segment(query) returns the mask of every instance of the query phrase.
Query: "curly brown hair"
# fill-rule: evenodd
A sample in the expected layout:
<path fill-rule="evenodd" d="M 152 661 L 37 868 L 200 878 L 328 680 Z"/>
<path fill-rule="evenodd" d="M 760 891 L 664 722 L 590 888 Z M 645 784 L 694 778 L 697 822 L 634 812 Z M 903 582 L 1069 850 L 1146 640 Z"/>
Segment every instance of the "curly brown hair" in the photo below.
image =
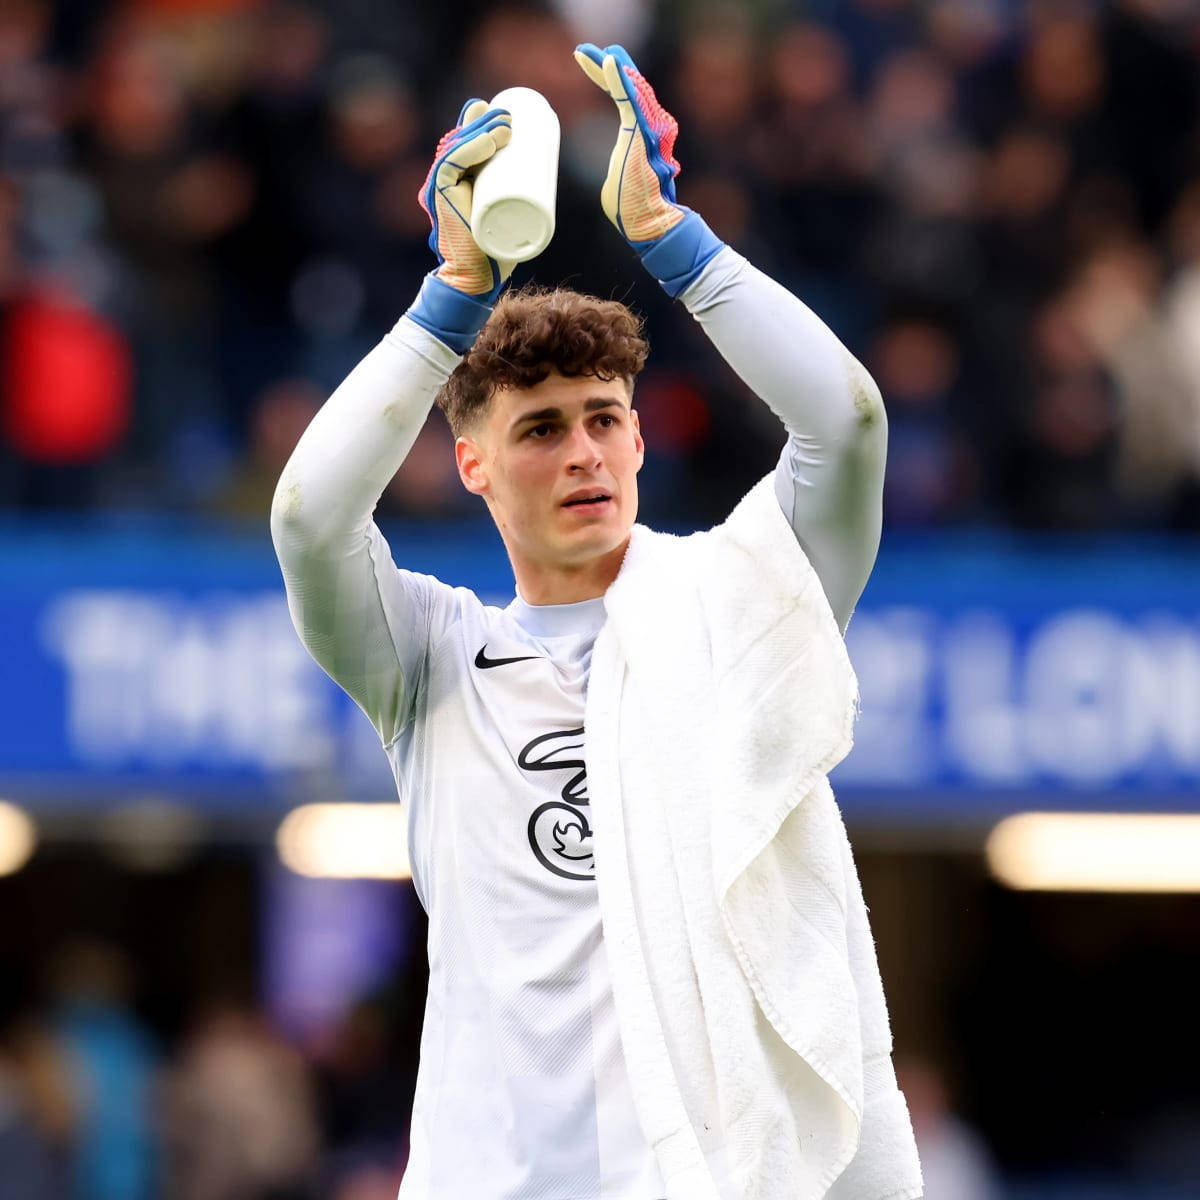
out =
<path fill-rule="evenodd" d="M 546 379 L 553 369 L 568 377 L 589 375 L 603 380 L 624 379 L 632 395 L 633 382 L 644 366 L 649 346 L 642 333 L 642 319 L 619 301 L 605 300 L 568 289 L 530 285 L 502 296 L 475 342 L 439 392 L 436 400 L 456 437 L 475 428 L 485 413 L 497 387 L 530 387 Z"/>

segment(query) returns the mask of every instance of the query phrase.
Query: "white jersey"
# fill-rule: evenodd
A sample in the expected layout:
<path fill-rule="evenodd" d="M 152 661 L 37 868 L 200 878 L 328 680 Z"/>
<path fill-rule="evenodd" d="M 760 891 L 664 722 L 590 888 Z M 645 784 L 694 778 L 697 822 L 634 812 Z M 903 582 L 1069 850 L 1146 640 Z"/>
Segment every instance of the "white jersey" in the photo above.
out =
<path fill-rule="evenodd" d="M 603 598 L 563 606 L 485 606 L 472 592 L 397 568 L 370 512 L 406 454 L 457 356 L 416 324 L 404 318 L 327 402 L 299 443 L 281 479 L 272 513 L 272 528 L 295 624 L 311 653 L 366 711 L 384 742 L 408 816 L 414 882 L 429 915 L 430 980 L 403 1200 L 661 1200 L 666 1191 L 633 1107 L 608 978 L 595 884 L 583 742 L 583 713 L 592 646 L 604 619 Z M 851 432 L 861 423 L 863 382 L 835 337 L 795 298 L 726 248 L 682 297 L 722 353 L 789 428 L 776 476 L 779 499 L 818 574 L 843 628 L 869 573 L 878 542 L 884 429 L 866 447 Z M 717 1138 L 710 1164 L 719 1184 L 725 1173 Z"/>
<path fill-rule="evenodd" d="M 655 1160 L 638 1124 L 629 1091 L 604 954 L 596 890 L 583 744 L 583 716 L 592 645 L 604 619 L 603 600 L 534 608 L 517 599 L 505 610 L 485 606 L 467 589 L 451 589 L 428 577 L 399 573 L 407 610 L 422 615 L 411 631 L 411 721 L 387 748 L 407 812 L 414 881 L 429 916 L 430 981 L 411 1134 L 411 1154 L 400 1198 L 483 1197 L 507 1200 L 653 1200 L 666 1194 Z"/>

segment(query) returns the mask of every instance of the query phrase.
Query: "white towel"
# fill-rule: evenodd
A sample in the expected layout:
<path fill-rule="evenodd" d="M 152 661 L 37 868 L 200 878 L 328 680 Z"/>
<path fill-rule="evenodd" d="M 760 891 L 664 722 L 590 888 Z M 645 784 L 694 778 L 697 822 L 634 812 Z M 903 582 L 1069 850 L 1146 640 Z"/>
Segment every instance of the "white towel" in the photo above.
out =
<path fill-rule="evenodd" d="M 635 526 L 622 569 L 605 597 L 608 619 L 593 650 L 586 714 L 586 746 L 599 897 L 616 1007 L 638 1113 L 675 1200 L 916 1200 L 923 1192 L 911 1122 L 892 1069 L 890 1028 L 872 938 L 845 828 L 825 775 L 850 748 L 858 686 L 824 593 L 779 507 L 770 475 L 752 490 L 722 527 L 682 539 Z"/>

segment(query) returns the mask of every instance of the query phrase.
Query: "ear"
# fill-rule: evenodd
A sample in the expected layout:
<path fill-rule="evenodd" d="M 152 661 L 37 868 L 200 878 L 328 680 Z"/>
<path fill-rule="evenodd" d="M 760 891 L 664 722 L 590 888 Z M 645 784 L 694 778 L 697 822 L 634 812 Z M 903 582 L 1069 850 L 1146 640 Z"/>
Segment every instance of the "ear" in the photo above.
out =
<path fill-rule="evenodd" d="M 634 443 L 638 458 L 638 468 L 639 472 L 644 463 L 645 450 L 644 441 L 640 431 L 640 426 L 639 417 L 637 411 L 631 408 L 630 413 L 631 422 L 634 434 Z"/>
<path fill-rule="evenodd" d="M 461 482 L 468 492 L 477 495 L 485 495 L 491 485 L 483 459 L 483 450 L 473 438 L 466 436 L 459 436 L 455 442 L 455 451 L 456 463 Z"/>

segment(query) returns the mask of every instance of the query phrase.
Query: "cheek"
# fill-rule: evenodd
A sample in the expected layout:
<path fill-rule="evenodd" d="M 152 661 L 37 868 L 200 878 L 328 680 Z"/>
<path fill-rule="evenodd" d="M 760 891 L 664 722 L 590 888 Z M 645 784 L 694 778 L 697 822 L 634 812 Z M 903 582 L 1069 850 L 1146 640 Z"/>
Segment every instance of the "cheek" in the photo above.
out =
<path fill-rule="evenodd" d="M 498 471 L 496 477 L 497 491 L 506 508 L 514 514 L 525 514 L 537 509 L 546 494 L 553 491 L 554 475 L 553 466 L 536 456 L 515 457 L 504 464 Z"/>

